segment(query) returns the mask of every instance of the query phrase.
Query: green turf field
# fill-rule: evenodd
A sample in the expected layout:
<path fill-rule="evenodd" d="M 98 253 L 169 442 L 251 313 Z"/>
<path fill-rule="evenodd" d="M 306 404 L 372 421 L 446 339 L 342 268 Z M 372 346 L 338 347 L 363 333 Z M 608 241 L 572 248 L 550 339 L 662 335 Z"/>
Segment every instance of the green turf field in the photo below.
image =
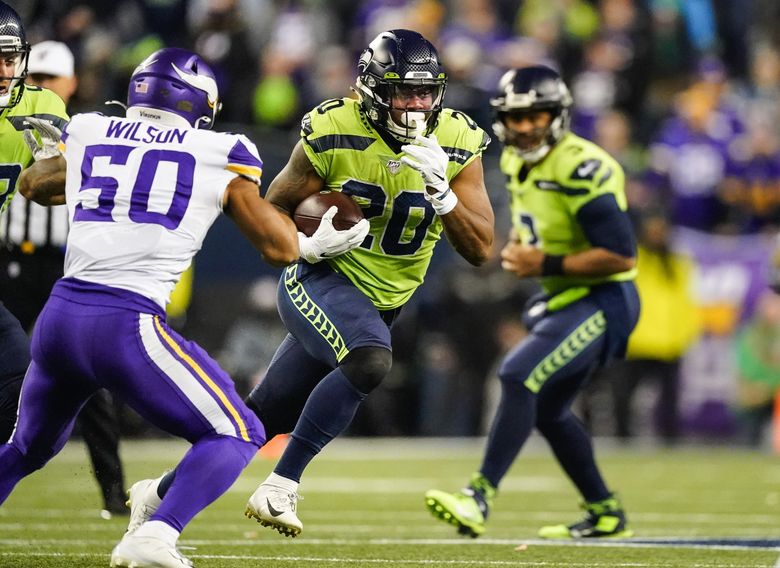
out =
<path fill-rule="evenodd" d="M 780 553 L 780 457 L 732 449 L 615 449 L 604 443 L 598 444 L 602 467 L 610 483 L 620 491 L 637 535 L 636 539 L 575 546 L 540 542 L 534 537 L 540 524 L 574 521 L 578 516 L 576 497 L 546 449 L 535 439 L 506 479 L 494 508 L 487 533 L 476 541 L 456 536 L 452 527 L 432 518 L 424 507 L 422 495 L 428 488 L 455 490 L 461 486 L 478 463 L 482 441 L 376 440 L 337 440 L 311 465 L 302 485 L 299 514 L 305 524 L 302 535 L 292 541 L 243 517 L 245 500 L 272 467 L 273 461 L 256 459 L 228 493 L 194 520 L 185 531 L 179 543 L 197 567 L 317 568 L 404 567 L 625 567 L 773 567 Z M 0 510 L 0 568 L 55 567 L 107 567 L 110 551 L 124 531 L 125 519 L 104 520 L 99 517 L 97 489 L 88 468 L 84 446 L 73 442 L 42 471 L 23 481 Z M 154 476 L 179 459 L 187 447 L 179 442 L 124 442 L 122 449 L 129 481 Z"/>

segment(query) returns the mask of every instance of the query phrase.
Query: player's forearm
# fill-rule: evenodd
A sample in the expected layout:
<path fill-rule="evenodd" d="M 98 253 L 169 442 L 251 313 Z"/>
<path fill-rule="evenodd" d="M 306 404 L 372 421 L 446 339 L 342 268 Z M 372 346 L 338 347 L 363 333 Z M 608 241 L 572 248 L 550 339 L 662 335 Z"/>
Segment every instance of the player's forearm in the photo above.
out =
<path fill-rule="evenodd" d="M 484 264 L 492 254 L 494 238 L 494 215 L 484 183 L 481 159 L 476 159 L 463 169 L 451 182 L 451 188 L 458 198 L 457 206 L 441 218 L 446 236 L 452 245 L 465 260 L 476 266 Z"/>
<path fill-rule="evenodd" d="M 61 205 L 65 203 L 65 193 L 66 163 L 63 157 L 59 156 L 36 162 L 22 172 L 19 182 L 19 192 L 27 199 L 43 205 Z"/>
<path fill-rule="evenodd" d="M 226 188 L 224 208 L 225 212 L 237 225 L 239 229 L 258 251 L 266 262 L 277 267 L 286 266 L 297 260 L 299 256 L 297 230 L 291 218 L 279 211 L 267 201 L 260 197 L 256 184 L 237 176 Z"/>
<path fill-rule="evenodd" d="M 563 274 L 569 276 L 598 277 L 616 274 L 627 271 L 635 267 L 636 261 L 634 257 L 626 257 L 604 248 L 593 248 L 579 253 L 567 255 L 563 258 Z"/>
<path fill-rule="evenodd" d="M 282 267 L 290 265 L 299 258 L 300 252 L 298 247 L 297 232 L 293 233 L 294 237 L 293 237 L 289 231 L 278 233 L 268 238 L 264 239 L 263 243 L 257 242 L 253 243 L 260 252 L 263 259 L 269 264 L 276 267 Z M 294 226 L 291 219 L 289 224 Z M 282 218 L 288 219 L 286 216 Z"/>
<path fill-rule="evenodd" d="M 445 235 L 450 243 L 460 255 L 472 265 L 479 266 L 485 263 L 491 256 L 494 237 L 494 231 L 493 220 L 472 211 L 461 204 L 442 218 Z"/>

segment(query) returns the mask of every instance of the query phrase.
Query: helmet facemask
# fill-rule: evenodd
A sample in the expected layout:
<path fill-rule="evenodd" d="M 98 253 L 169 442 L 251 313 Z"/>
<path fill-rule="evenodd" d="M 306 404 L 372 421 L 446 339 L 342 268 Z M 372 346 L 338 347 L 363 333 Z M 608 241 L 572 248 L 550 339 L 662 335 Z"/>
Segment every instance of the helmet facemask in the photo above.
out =
<path fill-rule="evenodd" d="M 441 109 L 448 78 L 440 66 L 435 48 L 418 33 L 407 30 L 390 30 L 379 35 L 362 54 L 358 64 L 358 77 L 355 89 L 359 97 L 362 110 L 373 125 L 388 133 L 402 142 L 409 142 L 419 135 L 427 135 L 435 128 Z"/>
<path fill-rule="evenodd" d="M 23 28 L 17 14 L 10 7 L 2 6 L 6 9 L 0 12 L 0 60 L 3 64 L 0 68 L 0 109 L 14 107 L 22 97 L 23 89 L 23 84 L 27 74 L 28 59 L 30 51 L 30 44 L 26 41 Z M 8 69 L 12 69 L 9 73 Z"/>
<path fill-rule="evenodd" d="M 531 110 L 503 112 L 497 112 L 493 128 L 494 132 L 499 140 L 506 145 L 512 147 L 526 162 L 535 163 L 541 160 L 552 148 L 568 129 L 568 109 L 557 108 L 535 108 Z M 524 114 L 546 112 L 550 114 L 550 121 L 548 126 L 535 128 L 527 133 L 520 133 L 507 126 L 506 121 L 508 117 L 521 118 Z"/>
<path fill-rule="evenodd" d="M 541 66 L 518 70 L 512 70 L 506 73 L 499 83 L 499 94 L 490 101 L 494 114 L 493 131 L 502 143 L 513 148 L 527 162 L 536 163 L 545 157 L 556 143 L 570 130 L 570 109 L 572 100 L 566 85 L 553 70 Z M 510 116 L 520 118 L 530 114 L 544 111 L 552 115 L 548 126 L 544 128 L 537 128 L 526 134 L 517 133 L 506 125 L 506 119 Z"/>
<path fill-rule="evenodd" d="M 379 81 L 370 74 L 358 79 L 357 86 L 370 120 L 388 131 L 395 137 L 403 141 L 410 141 L 418 135 L 426 135 L 435 127 L 442 105 L 442 101 L 445 89 L 445 83 L 442 79 L 385 80 Z M 422 101 L 415 106 L 409 106 L 410 101 L 413 105 L 415 100 Z"/>

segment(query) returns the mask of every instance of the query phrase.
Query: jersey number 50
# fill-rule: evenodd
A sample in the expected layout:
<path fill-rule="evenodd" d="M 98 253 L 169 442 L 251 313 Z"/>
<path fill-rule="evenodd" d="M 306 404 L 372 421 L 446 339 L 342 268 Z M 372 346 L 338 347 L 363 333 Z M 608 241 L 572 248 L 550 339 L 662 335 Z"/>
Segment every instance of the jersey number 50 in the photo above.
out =
<path fill-rule="evenodd" d="M 171 150 L 153 149 L 145 152 L 140 162 L 137 175 L 131 191 L 128 217 L 132 222 L 159 224 L 170 230 L 176 229 L 182 221 L 191 197 L 195 166 L 195 158 L 189 153 Z M 137 147 L 118 145 L 94 145 L 86 147 L 81 169 L 82 175 L 82 183 L 79 191 L 99 190 L 97 198 L 98 206 L 94 208 L 84 208 L 82 203 L 76 204 L 73 222 L 92 221 L 108 222 L 115 221 L 112 214 L 119 183 L 116 177 L 93 175 L 93 166 L 95 158 L 106 157 L 111 165 L 126 165 L 131 152 Z M 172 190 L 173 194 L 168 210 L 164 213 L 149 211 L 149 204 L 152 187 L 160 163 L 171 163 L 176 165 L 176 178 L 170 181 L 175 186 Z"/>

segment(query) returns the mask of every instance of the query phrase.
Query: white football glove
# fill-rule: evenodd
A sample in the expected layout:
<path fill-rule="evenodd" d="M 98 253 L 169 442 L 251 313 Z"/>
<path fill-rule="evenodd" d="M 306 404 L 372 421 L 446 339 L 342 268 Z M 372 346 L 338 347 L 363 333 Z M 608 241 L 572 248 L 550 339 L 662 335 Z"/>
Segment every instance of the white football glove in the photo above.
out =
<path fill-rule="evenodd" d="M 370 227 L 368 220 L 363 219 L 349 229 L 340 231 L 334 228 L 332 221 L 338 210 L 336 206 L 331 206 L 323 216 L 317 229 L 310 238 L 303 233 L 298 231 L 300 257 L 306 261 L 313 264 L 327 258 L 333 257 L 347 252 L 360 245 L 366 237 Z"/>
<path fill-rule="evenodd" d="M 24 129 L 23 134 L 24 140 L 31 152 L 35 161 L 41 160 L 61 155 L 58 148 L 62 132 L 48 121 L 32 117 L 27 117 L 26 120 L 34 129 Z M 40 143 L 34 134 L 34 130 L 40 137 Z"/>
<path fill-rule="evenodd" d="M 415 144 L 409 144 L 402 146 L 402 150 L 408 155 L 401 158 L 401 162 L 418 171 L 421 175 L 426 186 L 433 189 L 435 193 L 424 192 L 425 199 L 431 204 L 438 215 L 445 215 L 455 208 L 458 202 L 457 195 L 450 189 L 446 174 L 446 170 L 449 160 L 448 156 L 439 144 L 435 135 L 431 134 L 428 138 L 418 135 L 415 139 Z"/>

